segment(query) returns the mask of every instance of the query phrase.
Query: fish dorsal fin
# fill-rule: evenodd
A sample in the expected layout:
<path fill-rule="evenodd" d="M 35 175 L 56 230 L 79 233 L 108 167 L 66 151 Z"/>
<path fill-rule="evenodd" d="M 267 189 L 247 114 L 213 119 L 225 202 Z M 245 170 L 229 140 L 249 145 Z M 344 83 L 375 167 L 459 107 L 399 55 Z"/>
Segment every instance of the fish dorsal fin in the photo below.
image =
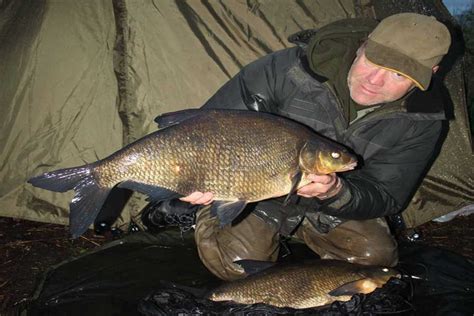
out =
<path fill-rule="evenodd" d="M 297 170 L 299 171 L 293 176 L 291 180 L 292 184 L 290 191 L 286 197 L 283 203 L 283 206 L 286 206 L 288 203 L 292 195 L 295 193 L 300 182 L 302 177 L 302 172 L 301 170 Z"/>
<path fill-rule="evenodd" d="M 174 125 L 178 124 L 189 119 L 197 116 L 205 112 L 205 110 L 197 109 L 187 109 L 185 110 L 165 113 L 158 116 L 154 119 L 160 129 L 168 127 Z"/>
<path fill-rule="evenodd" d="M 347 283 L 335 289 L 328 293 L 329 295 L 334 296 L 354 295 L 359 293 L 366 294 L 373 292 L 378 286 L 378 284 L 369 278 L 362 279 Z"/>
<path fill-rule="evenodd" d="M 247 202 L 242 200 L 235 201 L 214 201 L 211 207 L 210 212 L 212 216 L 217 216 L 219 220 L 219 225 L 221 228 L 226 225 L 231 224 L 234 219 L 240 214 L 247 204 Z"/>
<path fill-rule="evenodd" d="M 267 269 L 275 265 L 275 263 L 274 262 L 266 261 L 252 260 L 248 259 L 244 259 L 242 260 L 238 260 L 233 262 L 235 263 L 242 267 L 244 271 L 247 275 L 250 275 L 258 273 Z"/>

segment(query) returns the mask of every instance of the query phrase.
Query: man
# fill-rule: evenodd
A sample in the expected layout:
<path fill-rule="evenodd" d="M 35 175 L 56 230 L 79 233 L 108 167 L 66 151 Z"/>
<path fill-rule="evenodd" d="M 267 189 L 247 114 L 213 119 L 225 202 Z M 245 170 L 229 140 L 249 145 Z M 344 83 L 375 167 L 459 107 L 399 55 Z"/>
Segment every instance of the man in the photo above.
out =
<path fill-rule="evenodd" d="M 220 278 L 230 280 L 243 277 L 244 272 L 234 261 L 242 259 L 277 260 L 280 235 L 295 235 L 323 258 L 332 258 L 356 263 L 394 266 L 398 260 L 397 243 L 390 233 L 384 216 L 401 212 L 408 202 L 429 162 L 432 158 L 440 133 L 444 114 L 436 83 L 431 80 L 442 58 L 448 51 L 451 41 L 449 32 L 445 26 L 432 17 L 411 13 L 403 13 L 388 17 L 379 23 L 364 19 L 351 19 L 334 22 L 316 31 L 306 44 L 270 54 L 246 66 L 208 101 L 202 108 L 221 108 L 244 109 L 269 112 L 288 117 L 307 125 L 322 134 L 348 146 L 361 156 L 362 163 L 359 169 L 341 174 L 311 175 L 312 183 L 300 188 L 289 205 L 283 206 L 280 199 L 267 200 L 256 204 L 250 214 L 232 226 L 220 229 L 216 218 L 210 216 L 208 207 L 204 207 L 197 213 L 195 236 L 200 257 L 207 268 Z M 194 204 L 207 205 L 212 202 L 212 192 L 196 192 L 180 200 Z"/>

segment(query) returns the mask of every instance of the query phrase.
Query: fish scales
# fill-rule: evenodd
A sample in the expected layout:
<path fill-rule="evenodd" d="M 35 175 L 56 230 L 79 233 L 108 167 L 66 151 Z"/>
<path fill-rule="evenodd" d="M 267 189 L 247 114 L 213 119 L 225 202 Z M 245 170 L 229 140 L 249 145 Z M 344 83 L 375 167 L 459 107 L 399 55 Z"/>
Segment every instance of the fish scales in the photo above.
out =
<path fill-rule="evenodd" d="M 288 119 L 275 115 L 250 111 L 224 110 L 189 110 L 162 115 L 170 119 L 165 127 L 132 143 L 103 159 L 87 165 L 48 172 L 28 180 L 34 186 L 58 192 L 75 190 L 76 194 L 70 204 L 70 220 L 73 237 L 81 235 L 95 219 L 111 190 L 116 186 L 147 194 L 151 200 L 163 200 L 197 191 L 213 193 L 214 197 L 211 213 L 217 215 L 222 225 L 230 224 L 248 203 L 289 194 L 292 189 L 308 183 L 307 174 L 312 173 L 324 174 L 352 170 L 358 161 L 346 148 L 315 133 L 305 126 Z"/>
<path fill-rule="evenodd" d="M 294 131 L 284 124 L 280 124 L 281 130 L 277 133 L 268 134 L 268 130 L 275 129 L 274 124 L 266 120 L 256 120 L 252 117 L 239 123 L 239 130 L 229 133 L 229 126 L 235 124 L 235 115 L 214 118 L 220 122 L 210 122 L 205 118 L 186 124 L 180 124 L 171 129 L 155 132 L 138 143 L 119 153 L 97 168 L 97 173 L 109 175 L 101 185 L 111 187 L 122 181 L 131 180 L 158 186 L 173 190 L 185 195 L 195 191 L 209 191 L 214 193 L 215 199 L 231 200 L 240 199 L 251 201 L 259 200 L 262 196 L 269 197 L 280 191 L 288 191 L 291 185 L 291 173 L 295 173 L 298 167 L 298 151 L 310 134 L 301 130 Z M 221 138 L 215 136 L 221 134 Z"/>

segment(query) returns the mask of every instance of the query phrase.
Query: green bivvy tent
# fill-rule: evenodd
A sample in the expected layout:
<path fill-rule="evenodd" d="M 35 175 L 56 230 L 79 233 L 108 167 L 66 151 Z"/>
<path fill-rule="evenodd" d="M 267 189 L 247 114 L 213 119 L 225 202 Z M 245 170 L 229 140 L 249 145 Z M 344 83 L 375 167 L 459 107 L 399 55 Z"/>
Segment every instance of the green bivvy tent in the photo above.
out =
<path fill-rule="evenodd" d="M 73 193 L 61 194 L 35 188 L 26 183 L 27 178 L 42 172 L 92 162 L 108 155 L 134 140 L 156 129 L 153 118 L 161 113 L 200 106 L 225 82 L 239 71 L 241 67 L 263 55 L 292 45 L 287 40 L 288 36 L 301 30 L 317 28 L 340 18 L 368 16 L 380 19 L 398 12 L 411 11 L 434 15 L 443 21 L 454 22 L 441 1 L 290 0 L 159 0 L 83 0 L 2 0 L 0 4 L 0 215 L 38 221 L 68 224 L 68 205 Z M 450 130 L 438 157 L 404 214 L 408 226 L 416 226 L 442 215 L 474 203 L 474 162 L 464 95 L 462 58 L 452 57 L 445 82 L 452 100 Z M 143 199 L 137 195 L 127 205 L 120 220 L 125 223 L 142 207 Z"/>

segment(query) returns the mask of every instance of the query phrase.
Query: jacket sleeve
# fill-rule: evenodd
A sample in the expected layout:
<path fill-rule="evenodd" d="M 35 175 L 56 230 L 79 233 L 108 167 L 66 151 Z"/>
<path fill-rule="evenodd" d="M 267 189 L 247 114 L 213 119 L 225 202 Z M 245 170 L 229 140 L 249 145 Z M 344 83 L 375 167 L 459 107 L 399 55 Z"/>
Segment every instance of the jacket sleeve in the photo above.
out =
<path fill-rule="evenodd" d="M 250 110 L 268 112 L 274 112 L 280 101 L 279 95 L 284 97 L 284 93 L 279 87 L 282 83 L 285 71 L 289 66 L 301 52 L 297 46 L 272 53 L 260 58 L 244 67 L 232 78 L 219 89 L 202 107 L 205 109 L 217 108 L 224 109 L 231 109 Z"/>
<path fill-rule="evenodd" d="M 270 56 L 266 56 L 251 63 L 243 68 L 232 78 L 219 89 L 202 107 L 205 109 L 217 108 L 221 109 L 256 110 L 256 111 L 263 110 L 265 106 L 269 103 L 272 98 L 272 92 L 265 79 L 270 77 L 264 73 L 271 71 L 268 67 Z"/>
<path fill-rule="evenodd" d="M 412 121 L 411 125 L 397 144 L 391 148 L 369 159 L 361 169 L 342 175 L 343 188 L 336 196 L 321 203 L 319 210 L 326 214 L 343 218 L 360 220 L 380 217 L 397 213 L 405 208 L 431 161 L 441 133 L 442 121 Z"/>

